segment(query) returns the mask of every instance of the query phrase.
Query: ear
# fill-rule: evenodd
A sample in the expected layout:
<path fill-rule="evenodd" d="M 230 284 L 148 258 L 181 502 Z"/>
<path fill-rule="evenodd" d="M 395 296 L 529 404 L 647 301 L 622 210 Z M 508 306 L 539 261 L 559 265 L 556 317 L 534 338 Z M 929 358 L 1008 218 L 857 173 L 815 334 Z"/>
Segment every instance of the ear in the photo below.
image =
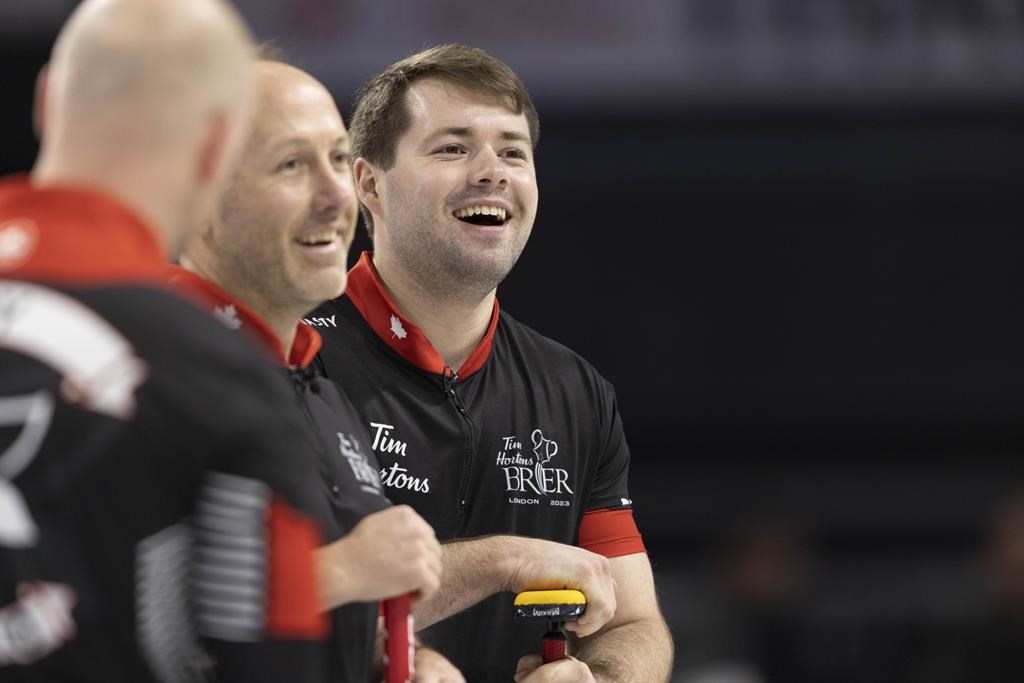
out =
<path fill-rule="evenodd" d="M 209 123 L 199 151 L 196 170 L 198 183 L 204 188 L 217 183 L 225 173 L 231 132 L 231 127 L 226 117 L 222 112 L 218 112 L 212 118 Z"/>
<path fill-rule="evenodd" d="M 380 216 L 381 202 L 378 185 L 378 178 L 384 176 L 375 166 L 364 158 L 358 157 L 353 164 L 353 173 L 358 199 L 375 216 Z"/>
<path fill-rule="evenodd" d="M 45 110 L 47 98 L 48 72 L 48 64 L 44 64 L 36 77 L 33 106 L 33 127 L 37 140 L 42 140 L 46 119 L 46 114 Z"/>

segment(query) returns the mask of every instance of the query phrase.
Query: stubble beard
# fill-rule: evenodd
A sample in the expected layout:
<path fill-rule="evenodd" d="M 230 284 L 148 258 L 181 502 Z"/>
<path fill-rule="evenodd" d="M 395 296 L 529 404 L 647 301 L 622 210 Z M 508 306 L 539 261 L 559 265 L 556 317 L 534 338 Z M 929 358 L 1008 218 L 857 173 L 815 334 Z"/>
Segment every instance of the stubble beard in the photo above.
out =
<path fill-rule="evenodd" d="M 434 297 L 447 302 L 464 305 L 476 305 L 506 277 L 518 259 L 524 245 L 518 239 L 507 245 L 482 253 L 459 240 L 457 235 L 450 234 L 439 225 L 425 225 L 415 232 L 393 242 L 393 249 L 399 266 Z"/>

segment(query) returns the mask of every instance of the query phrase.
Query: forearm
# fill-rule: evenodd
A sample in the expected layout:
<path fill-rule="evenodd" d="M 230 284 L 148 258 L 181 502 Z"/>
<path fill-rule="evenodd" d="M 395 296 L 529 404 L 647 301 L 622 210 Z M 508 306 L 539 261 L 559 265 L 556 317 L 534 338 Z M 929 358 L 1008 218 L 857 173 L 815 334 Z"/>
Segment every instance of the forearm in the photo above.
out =
<path fill-rule="evenodd" d="M 415 602 L 413 609 L 416 630 L 422 629 L 461 611 L 496 593 L 508 590 L 509 557 L 510 547 L 515 543 L 515 537 L 505 536 L 490 536 L 485 537 L 442 543 L 442 581 L 439 590 L 428 600 Z"/>
<path fill-rule="evenodd" d="M 619 625 L 599 632 L 586 638 L 573 640 L 575 647 L 572 654 L 588 665 L 598 683 L 660 683 L 668 680 L 671 673 L 673 657 L 673 643 L 666 624 L 661 618 L 648 618 Z"/>

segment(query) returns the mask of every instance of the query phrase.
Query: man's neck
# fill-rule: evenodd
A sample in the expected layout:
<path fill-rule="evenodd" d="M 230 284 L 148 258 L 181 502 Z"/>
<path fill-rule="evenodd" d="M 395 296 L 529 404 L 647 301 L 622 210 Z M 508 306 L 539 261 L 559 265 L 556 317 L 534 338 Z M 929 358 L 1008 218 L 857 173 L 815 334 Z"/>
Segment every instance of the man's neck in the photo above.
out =
<path fill-rule="evenodd" d="M 257 315 L 274 334 L 281 343 L 285 359 L 290 358 L 292 346 L 294 342 L 296 328 L 301 318 L 290 312 L 276 311 L 264 301 L 258 297 L 248 295 L 242 292 L 236 291 L 227 283 L 217 276 L 216 269 L 204 264 L 201 259 L 193 259 L 183 254 L 180 260 L 180 265 L 184 268 L 193 272 L 219 287 L 240 303 Z"/>
<path fill-rule="evenodd" d="M 68 161 L 60 163 L 48 158 L 40 160 L 32 170 L 30 175 L 32 183 L 35 187 L 64 186 L 86 188 L 103 194 L 115 200 L 141 219 L 157 236 L 162 247 L 173 253 L 164 253 L 165 258 L 173 255 L 179 241 L 175 221 L 181 216 L 169 207 L 169 202 L 161 201 L 161 193 L 151 191 L 157 185 L 149 182 L 144 176 L 144 171 L 140 169 L 137 178 L 120 178 L 111 173 L 105 173 L 86 164 L 75 164 Z"/>
<path fill-rule="evenodd" d="M 374 263 L 385 289 L 404 317 L 422 329 L 448 367 L 457 369 L 466 361 L 483 338 L 491 320 L 496 290 L 492 290 L 477 302 L 454 301 L 430 291 L 387 260 L 381 260 L 375 256 Z"/>

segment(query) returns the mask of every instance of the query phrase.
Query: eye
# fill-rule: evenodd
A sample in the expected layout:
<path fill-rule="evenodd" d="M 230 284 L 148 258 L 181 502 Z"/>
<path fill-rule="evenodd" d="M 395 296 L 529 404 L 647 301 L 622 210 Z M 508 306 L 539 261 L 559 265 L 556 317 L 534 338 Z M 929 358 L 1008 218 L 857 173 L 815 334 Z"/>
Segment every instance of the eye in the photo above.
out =
<path fill-rule="evenodd" d="M 332 163 L 338 166 L 347 165 L 350 160 L 350 155 L 346 152 L 339 151 L 332 153 L 331 157 Z"/>
<path fill-rule="evenodd" d="M 281 162 L 277 168 L 278 172 L 292 172 L 298 170 L 301 162 L 298 158 L 291 157 Z"/>
<path fill-rule="evenodd" d="M 503 156 L 515 159 L 526 160 L 527 156 L 526 152 L 520 149 L 516 148 L 511 148 L 503 152 Z"/>
<path fill-rule="evenodd" d="M 466 150 L 460 145 L 455 143 L 451 143 L 443 146 L 436 150 L 435 153 L 444 154 L 454 155 L 463 154 Z"/>

